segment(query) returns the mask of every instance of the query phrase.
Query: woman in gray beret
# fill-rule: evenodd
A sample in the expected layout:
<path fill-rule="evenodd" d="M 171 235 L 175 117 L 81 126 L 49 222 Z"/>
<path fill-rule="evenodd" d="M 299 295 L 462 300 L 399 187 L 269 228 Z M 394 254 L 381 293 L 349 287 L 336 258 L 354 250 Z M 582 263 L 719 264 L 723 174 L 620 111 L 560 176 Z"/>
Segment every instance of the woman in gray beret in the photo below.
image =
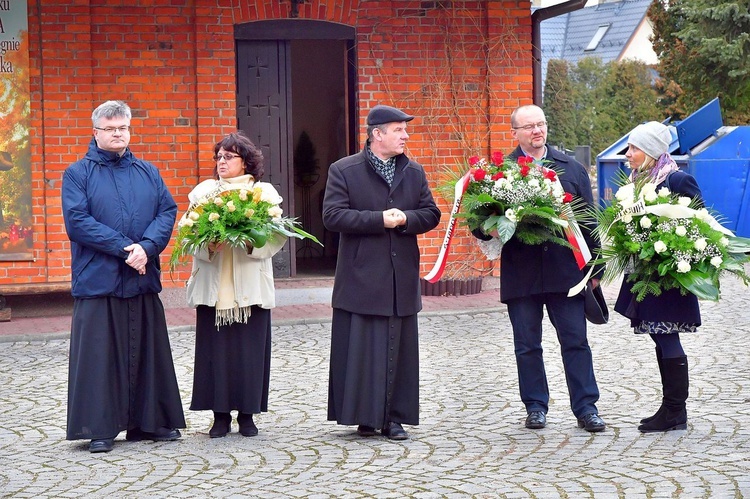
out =
<path fill-rule="evenodd" d="M 696 332 L 701 323 L 700 311 L 697 297 L 691 293 L 684 295 L 677 289 L 666 290 L 658 296 L 649 294 L 640 302 L 636 300 L 626 273 L 614 310 L 629 318 L 636 334 L 649 334 L 656 346 L 656 354 L 663 390 L 662 405 L 653 416 L 642 419 L 638 429 L 645 433 L 687 429 L 686 401 L 688 397 L 688 361 L 680 341 L 680 333 Z M 680 170 L 668 151 L 673 138 L 669 126 L 653 121 L 637 126 L 630 134 L 628 140 L 629 147 L 625 155 L 632 170 L 631 179 L 646 178 L 657 185 L 657 191 L 664 186 L 675 194 L 701 200 L 701 191 L 694 177 Z"/>

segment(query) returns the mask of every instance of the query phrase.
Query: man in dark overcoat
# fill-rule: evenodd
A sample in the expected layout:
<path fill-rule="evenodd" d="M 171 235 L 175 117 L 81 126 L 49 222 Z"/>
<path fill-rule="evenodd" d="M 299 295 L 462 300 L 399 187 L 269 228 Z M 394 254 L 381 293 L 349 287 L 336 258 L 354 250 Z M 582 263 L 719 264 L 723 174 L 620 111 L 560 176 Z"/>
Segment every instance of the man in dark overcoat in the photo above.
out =
<path fill-rule="evenodd" d="M 591 432 L 601 432 L 607 427 L 598 414 L 596 403 L 600 395 L 594 374 L 592 354 L 588 343 L 583 294 L 567 297 L 569 289 L 584 280 L 589 268 L 580 269 L 571 248 L 552 243 L 526 245 L 513 236 L 501 249 L 501 301 L 506 304 L 513 331 L 520 395 L 527 412 L 525 427 L 532 429 L 545 428 L 549 399 L 549 391 L 543 358 L 542 339 L 543 310 L 546 308 L 549 319 L 557 333 L 571 405 L 579 427 Z M 534 162 L 556 170 L 565 192 L 582 199 L 589 205 L 594 204 L 589 176 L 583 165 L 566 155 L 546 145 L 547 123 L 543 109 L 533 105 L 518 107 L 511 115 L 512 134 L 519 146 L 508 156 L 515 160 L 522 156 L 532 157 Z M 581 225 L 581 231 L 592 253 L 596 245 L 589 226 Z M 492 238 L 475 230 L 474 235 L 486 240 Z M 590 285 L 596 287 L 600 281 L 592 277 Z M 597 276 L 602 269 L 598 266 L 591 275 Z"/>
<path fill-rule="evenodd" d="M 63 175 L 62 206 L 66 230 L 71 243 L 72 294 L 74 298 L 70 346 L 67 427 L 67 440 L 90 439 L 89 452 L 110 452 L 118 433 L 127 429 L 126 440 L 175 440 L 181 436 L 178 429 L 186 426 L 170 348 L 164 310 L 158 294 L 161 290 L 159 254 L 167 247 L 173 229 L 177 207 L 156 167 L 134 156 L 129 149 L 131 110 L 123 101 L 106 101 L 92 112 L 93 138 L 84 157 L 67 168 Z"/>
<path fill-rule="evenodd" d="M 441 214 L 434 201 L 423 168 L 403 153 L 408 136 L 406 124 L 414 118 L 393 107 L 378 105 L 371 109 L 367 118 L 367 143 L 362 151 L 333 163 L 329 170 L 323 206 L 323 222 L 328 230 L 340 233 L 336 272 L 332 300 L 333 312 L 328 407 L 328 420 L 344 425 L 358 425 L 358 433 L 363 436 L 374 436 L 379 428 L 383 436 L 397 441 L 409 438 L 401 424 L 418 425 L 419 407 L 418 393 L 419 383 L 418 334 L 417 313 L 422 309 L 419 277 L 420 259 L 417 236 L 437 227 Z"/>

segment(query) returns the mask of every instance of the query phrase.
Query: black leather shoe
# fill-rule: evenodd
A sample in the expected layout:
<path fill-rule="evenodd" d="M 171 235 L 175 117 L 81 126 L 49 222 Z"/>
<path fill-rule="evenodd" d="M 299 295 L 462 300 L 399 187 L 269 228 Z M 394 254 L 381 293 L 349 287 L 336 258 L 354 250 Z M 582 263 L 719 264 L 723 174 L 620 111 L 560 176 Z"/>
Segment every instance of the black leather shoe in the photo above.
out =
<path fill-rule="evenodd" d="M 604 431 L 606 427 L 606 423 L 596 413 L 593 413 L 582 416 L 584 417 L 578 419 L 577 423 L 579 428 L 583 428 L 589 432 L 600 432 Z"/>
<path fill-rule="evenodd" d="M 181 435 L 180 431 L 176 429 L 164 428 L 160 428 L 154 432 L 146 432 L 138 428 L 127 430 L 126 436 L 126 440 L 131 441 L 140 441 L 144 440 L 161 441 L 173 441 L 179 439 Z"/>
<path fill-rule="evenodd" d="M 258 436 L 258 429 L 255 424 L 253 420 L 253 414 L 239 413 L 237 419 L 239 426 L 239 433 L 246 437 Z"/>
<path fill-rule="evenodd" d="M 114 439 L 97 439 L 95 440 L 91 440 L 89 447 L 89 451 L 92 453 L 96 453 L 109 452 L 113 449 Z"/>
<path fill-rule="evenodd" d="M 221 438 L 227 435 L 231 430 L 231 422 L 232 418 L 230 413 L 220 413 L 214 412 L 214 422 L 212 426 L 209 431 L 210 438 Z"/>
<path fill-rule="evenodd" d="M 365 425 L 359 425 L 357 429 L 357 434 L 360 436 L 364 437 L 368 437 L 375 436 L 377 433 L 374 427 L 369 426 Z"/>
<path fill-rule="evenodd" d="M 392 440 L 407 440 L 409 437 L 408 433 L 404 430 L 401 424 L 394 422 L 388 422 L 385 427 L 383 427 L 381 431 L 382 435 Z"/>
<path fill-rule="evenodd" d="M 531 411 L 528 415 L 525 421 L 525 427 L 529 429 L 541 429 L 546 427 L 546 416 L 544 412 L 540 411 Z"/>

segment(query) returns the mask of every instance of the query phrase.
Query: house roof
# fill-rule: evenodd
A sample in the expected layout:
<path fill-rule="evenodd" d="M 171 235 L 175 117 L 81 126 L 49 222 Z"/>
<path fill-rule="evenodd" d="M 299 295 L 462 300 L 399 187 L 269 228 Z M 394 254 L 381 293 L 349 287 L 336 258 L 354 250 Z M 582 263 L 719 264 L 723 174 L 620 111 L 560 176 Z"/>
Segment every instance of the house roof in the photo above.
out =
<path fill-rule="evenodd" d="M 652 0 L 622 0 L 618 2 L 608 2 L 581 9 L 553 18 L 547 19 L 541 22 L 540 29 L 542 48 L 542 80 L 545 81 L 548 60 L 555 58 L 564 59 L 573 65 L 580 59 L 589 56 L 599 57 L 604 63 L 619 59 L 634 34 L 646 15 Z M 603 34 L 598 43 L 591 44 L 600 27 Z M 594 49 L 586 50 L 590 44 L 595 45 Z"/>

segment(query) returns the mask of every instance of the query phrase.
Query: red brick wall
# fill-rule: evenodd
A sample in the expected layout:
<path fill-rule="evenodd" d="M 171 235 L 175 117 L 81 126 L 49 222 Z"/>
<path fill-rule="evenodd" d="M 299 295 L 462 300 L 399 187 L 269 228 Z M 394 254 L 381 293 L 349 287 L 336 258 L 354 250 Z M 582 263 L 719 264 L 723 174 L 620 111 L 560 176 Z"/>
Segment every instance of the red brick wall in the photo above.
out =
<path fill-rule="evenodd" d="M 106 99 L 121 99 L 129 103 L 134 111 L 131 150 L 159 167 L 182 211 L 188 191 L 212 172 L 211 147 L 218 137 L 236 128 L 233 24 L 289 17 L 290 3 L 277 0 L 80 0 L 74 1 L 43 0 L 28 3 L 31 77 L 34 262 L 0 262 L 0 284 L 62 282 L 69 281 L 70 254 L 61 214 L 60 187 L 63 170 L 85 153 L 91 132 L 90 112 Z M 527 0 L 427 1 L 405 0 L 314 0 L 300 6 L 299 18 L 331 21 L 357 27 L 358 77 L 361 125 L 371 105 L 389 103 L 419 117 L 411 123 L 407 153 L 425 166 L 433 187 L 443 182 L 442 170 L 461 166 L 466 156 L 510 149 L 509 114 L 515 106 L 532 102 L 532 80 L 530 4 Z M 489 271 L 492 267 L 476 251 L 472 237 L 462 227 L 455 236 L 449 273 Z M 439 250 L 452 200 L 437 196 L 444 215 L 439 227 L 421 239 L 424 273 L 431 267 Z M 185 271 L 164 279 L 165 287 L 182 285 Z M 165 262 L 170 249 L 161 256 Z"/>

